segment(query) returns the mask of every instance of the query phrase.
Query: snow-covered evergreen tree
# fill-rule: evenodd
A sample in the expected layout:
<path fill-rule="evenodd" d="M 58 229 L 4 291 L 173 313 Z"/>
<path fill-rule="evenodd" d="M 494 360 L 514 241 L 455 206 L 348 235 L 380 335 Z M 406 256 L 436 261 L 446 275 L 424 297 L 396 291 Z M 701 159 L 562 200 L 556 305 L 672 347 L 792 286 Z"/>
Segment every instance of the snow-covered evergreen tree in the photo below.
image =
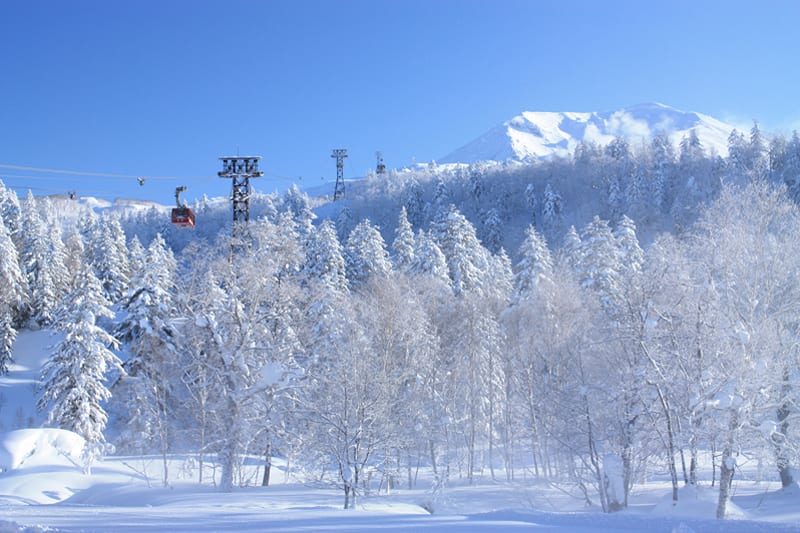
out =
<path fill-rule="evenodd" d="M 132 278 L 141 271 L 146 263 L 146 250 L 143 246 L 137 235 L 134 235 L 131 240 L 128 247 L 129 253 L 129 264 L 130 278 Z"/>
<path fill-rule="evenodd" d="M 621 255 L 615 238 L 607 222 L 595 216 L 592 222 L 586 225 L 581 232 L 581 241 L 580 262 L 577 266 L 581 285 L 596 291 L 604 308 L 612 312 L 617 304 L 617 298 L 619 293 L 620 273 L 622 268 Z"/>
<path fill-rule="evenodd" d="M 560 194 L 548 183 L 545 188 L 542 211 L 543 223 L 547 229 L 551 229 L 559 227 L 563 220 L 563 213 L 564 209 L 563 200 Z"/>
<path fill-rule="evenodd" d="M 478 240 L 473 226 L 452 204 L 448 209 L 440 212 L 431 229 L 432 233 L 445 256 L 454 293 L 459 295 L 466 291 L 480 290 L 487 281 L 486 276 L 488 269 L 488 253 Z"/>
<path fill-rule="evenodd" d="M 340 242 L 344 242 L 352 230 L 355 224 L 351 209 L 345 205 L 336 217 L 335 223 L 338 239 L 339 237 Z"/>
<path fill-rule="evenodd" d="M 86 452 L 87 468 L 95 456 L 102 452 L 99 446 L 105 439 L 103 434 L 107 421 L 107 416 L 103 404 L 111 395 L 105 384 L 111 372 L 120 370 L 120 361 L 109 348 L 116 345 L 117 341 L 96 323 L 99 318 L 113 318 L 108 301 L 103 297 L 100 283 L 88 267 L 77 274 L 80 281 L 55 314 L 54 327 L 63 337 L 54 347 L 51 358 L 43 365 L 41 383 L 41 396 L 38 403 L 39 410 L 46 411 L 49 424 L 76 432 L 86 440 L 87 446 Z"/>
<path fill-rule="evenodd" d="M 129 281 L 128 275 L 130 268 L 125 235 L 120 225 L 118 218 L 114 216 L 104 216 L 86 224 L 86 230 L 89 258 L 102 285 L 106 296 L 113 303 L 119 301 L 126 292 Z"/>
<path fill-rule="evenodd" d="M 20 202 L 16 193 L 13 189 L 6 188 L 5 184 L 0 179 L 0 214 L 12 240 L 19 249 L 21 248 L 22 238 L 21 232 L 22 226 Z"/>
<path fill-rule="evenodd" d="M 306 261 L 301 273 L 307 280 L 322 283 L 337 292 L 347 292 L 347 282 L 345 261 L 342 247 L 337 237 L 334 225 L 329 220 L 325 220 L 316 228 L 312 231 L 307 240 L 305 248 L 306 252 Z"/>
<path fill-rule="evenodd" d="M 800 136 L 796 129 L 787 144 L 786 151 L 786 160 L 784 166 L 783 179 L 787 186 L 789 194 L 796 202 L 800 201 Z"/>
<path fill-rule="evenodd" d="M 49 324 L 52 319 L 52 314 L 70 281 L 63 264 L 63 247 L 59 235 L 60 227 L 52 225 L 48 228 L 38 211 L 37 201 L 30 191 L 22 207 L 21 217 L 23 230 L 22 247 L 20 251 L 20 264 L 27 281 L 29 298 L 29 310 L 27 314 L 34 324 L 41 326 Z"/>
<path fill-rule="evenodd" d="M 174 339 L 176 330 L 172 322 L 175 312 L 176 263 L 173 255 L 159 233 L 148 248 L 145 267 L 131 280 L 130 289 L 121 303 L 124 315 L 116 330 L 118 339 L 126 345 L 130 355 L 123 365 L 127 373 L 117 384 L 119 394 L 130 406 L 123 435 L 124 444 L 132 447 L 156 444 L 162 455 L 164 467 L 164 484 L 168 479 L 166 455 L 171 445 L 172 414 L 175 398 L 175 390 L 179 383 L 179 361 Z"/>
<path fill-rule="evenodd" d="M 17 251 L 5 225 L 0 218 L 0 375 L 8 374 L 9 364 L 13 362 L 12 355 L 12 348 L 16 335 L 15 323 L 19 322 L 26 299 L 25 280 L 19 267 Z"/>
<path fill-rule="evenodd" d="M 749 144 L 747 148 L 747 166 L 751 180 L 757 180 L 766 179 L 769 173 L 770 162 L 769 161 L 766 142 L 756 120 L 754 122 L 750 132 Z"/>
<path fill-rule="evenodd" d="M 531 217 L 531 224 L 536 225 L 536 210 L 538 206 L 535 188 L 533 183 L 529 183 L 526 187 L 524 194 L 527 207 L 530 209 Z"/>
<path fill-rule="evenodd" d="M 312 222 L 316 217 L 310 206 L 308 195 L 300 191 L 295 183 L 284 193 L 283 204 L 285 209 L 291 212 L 297 224 L 298 231 L 304 234 L 308 234 L 311 230 L 313 226 Z"/>
<path fill-rule="evenodd" d="M 416 243 L 414 251 L 414 258 L 409 270 L 412 274 L 420 276 L 425 275 L 448 282 L 449 284 L 449 277 L 446 259 L 441 249 L 431 235 L 419 229 L 416 239 Z"/>
<path fill-rule="evenodd" d="M 391 264 L 384 240 L 378 229 L 366 219 L 357 224 L 349 236 L 344 247 L 345 266 L 347 277 L 352 286 L 356 286 L 364 283 L 371 278 L 378 277 L 386 277 L 391 270 Z"/>
<path fill-rule="evenodd" d="M 674 166 L 676 157 L 674 147 L 667 134 L 658 134 L 653 137 L 651 144 L 652 161 L 650 186 L 647 192 L 649 196 L 650 205 L 659 210 L 668 210 L 671 206 L 671 195 L 674 188 Z"/>
<path fill-rule="evenodd" d="M 395 230 L 395 238 L 392 243 L 393 258 L 393 263 L 396 270 L 403 272 L 407 271 L 413 263 L 415 242 L 413 230 L 411 225 L 408 219 L 406 207 L 403 205 L 398 220 L 398 224 Z"/>
<path fill-rule="evenodd" d="M 644 252 L 641 247 L 636 232 L 636 225 L 628 216 L 623 216 L 614 229 L 613 233 L 620 250 L 622 264 L 626 270 L 640 271 L 643 267 L 644 263 Z"/>
<path fill-rule="evenodd" d="M 505 227 L 501 218 L 499 212 L 496 208 L 491 208 L 486 213 L 483 219 L 482 230 L 483 237 L 482 242 L 487 249 L 492 253 L 498 253 L 503 245 L 503 237 Z"/>
<path fill-rule="evenodd" d="M 581 258 L 583 248 L 581 238 L 574 226 L 570 226 L 563 238 L 563 242 L 558 252 L 558 261 L 569 267 L 573 272 L 577 274 L 579 266 L 582 260 Z"/>
<path fill-rule="evenodd" d="M 533 293 L 540 284 L 548 282 L 552 277 L 554 265 L 551 253 L 544 238 L 535 229 L 533 224 L 526 229 L 525 239 L 518 252 L 520 259 L 516 266 L 516 272 L 514 276 L 514 287 L 512 302 L 516 302 L 531 297 Z"/>

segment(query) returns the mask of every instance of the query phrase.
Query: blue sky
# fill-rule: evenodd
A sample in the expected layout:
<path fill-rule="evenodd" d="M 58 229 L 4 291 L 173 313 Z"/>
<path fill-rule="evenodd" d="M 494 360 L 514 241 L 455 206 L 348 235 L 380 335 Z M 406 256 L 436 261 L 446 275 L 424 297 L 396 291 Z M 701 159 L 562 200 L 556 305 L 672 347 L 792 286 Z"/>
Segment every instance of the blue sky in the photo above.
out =
<path fill-rule="evenodd" d="M 798 67 L 800 4 L 797 0 L 735 1 L 360 0 L 228 1 L 194 0 L 76 1 L 4 0 L 0 4 L 0 166 L 0 178 L 22 195 L 29 186 L 38 194 L 75 190 L 82 195 L 146 198 L 171 203 L 175 186 L 188 185 L 187 199 L 229 194 L 230 182 L 216 177 L 223 154 L 261 155 L 265 177 L 252 183 L 258 191 L 281 190 L 294 180 L 304 187 L 334 182 L 336 173 L 331 148 L 348 148 L 345 176 L 360 176 L 375 165 L 375 151 L 381 150 L 390 169 L 440 158 L 522 111 L 603 111 L 654 101 L 745 125 L 757 118 L 765 131 L 800 129 L 800 76 Z M 112 177 L 30 172 L 9 165 L 122 176 Z M 131 176 L 149 176 L 143 187 Z"/>

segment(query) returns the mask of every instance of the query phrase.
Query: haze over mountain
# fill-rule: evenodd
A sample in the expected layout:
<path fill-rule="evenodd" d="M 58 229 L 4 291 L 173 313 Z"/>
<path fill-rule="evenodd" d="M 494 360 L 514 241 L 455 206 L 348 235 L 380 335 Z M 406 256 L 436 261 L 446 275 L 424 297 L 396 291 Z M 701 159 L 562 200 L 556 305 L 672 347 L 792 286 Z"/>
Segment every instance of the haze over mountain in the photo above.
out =
<path fill-rule="evenodd" d="M 693 128 L 706 150 L 713 150 L 722 155 L 726 155 L 728 137 L 734 126 L 700 113 L 679 110 L 657 102 L 633 106 L 610 112 L 523 112 L 489 131 L 441 159 L 439 163 L 472 163 L 478 161 L 527 161 L 555 156 L 570 156 L 580 141 L 591 141 L 601 145 L 606 144 L 618 136 L 626 138 L 632 144 L 660 133 L 667 133 L 675 147 Z"/>

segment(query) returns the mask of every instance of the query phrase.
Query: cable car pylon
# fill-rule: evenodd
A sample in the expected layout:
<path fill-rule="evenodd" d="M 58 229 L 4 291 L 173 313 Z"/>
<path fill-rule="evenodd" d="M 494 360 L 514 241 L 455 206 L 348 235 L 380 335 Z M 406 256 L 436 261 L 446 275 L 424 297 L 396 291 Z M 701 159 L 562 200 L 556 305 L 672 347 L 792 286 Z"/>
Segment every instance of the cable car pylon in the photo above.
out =
<path fill-rule="evenodd" d="M 249 179 L 261 177 L 265 174 L 258 167 L 261 156 L 236 156 L 219 157 L 223 164 L 223 170 L 217 173 L 220 178 L 227 178 L 232 180 L 232 191 L 231 196 L 233 211 L 232 238 L 231 244 L 232 252 L 235 248 L 244 246 L 246 238 L 246 228 L 249 221 L 249 200 L 251 192 Z"/>

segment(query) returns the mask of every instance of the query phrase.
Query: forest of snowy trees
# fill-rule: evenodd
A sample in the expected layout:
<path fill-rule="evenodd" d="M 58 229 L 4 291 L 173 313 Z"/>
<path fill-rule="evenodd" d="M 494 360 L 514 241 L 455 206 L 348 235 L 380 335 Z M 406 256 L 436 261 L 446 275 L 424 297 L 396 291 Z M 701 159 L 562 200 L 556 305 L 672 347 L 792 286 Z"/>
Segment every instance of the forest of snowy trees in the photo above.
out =
<path fill-rule="evenodd" d="M 0 374 L 8 371 L 17 330 L 43 327 L 57 332 L 51 358 L 43 370 L 39 405 L 51 426 L 73 430 L 87 439 L 87 462 L 100 453 L 157 454 L 163 458 L 163 483 L 169 484 L 168 455 L 188 451 L 218 469 L 221 489 L 269 480 L 270 457 L 283 456 L 291 467 L 342 487 L 347 508 L 365 491 L 415 484 L 419 468 L 431 469 L 440 490 L 451 480 L 543 478 L 569 483 L 580 496 L 611 511 L 626 507 L 631 488 L 651 470 L 670 472 L 676 500 L 680 484 L 712 483 L 719 487 L 718 517 L 724 517 L 739 457 L 756 457 L 776 466 L 784 487 L 792 484 L 800 456 L 800 348 L 800 210 L 800 138 L 766 140 L 755 125 L 748 138 L 733 131 L 727 157 L 706 152 L 693 134 L 675 148 L 662 136 L 635 148 L 620 138 L 604 148 L 582 143 L 572 157 L 527 165 L 437 166 L 369 178 L 349 188 L 347 201 L 331 204 L 312 199 L 294 188 L 284 194 L 253 197 L 247 247 L 230 249 L 229 207 L 197 202 L 197 232 L 168 229 L 163 210 L 96 213 L 87 208 L 62 213 L 45 198 L 18 199 L 13 190 L 0 188 Z M 258 456 L 264 463 L 262 480 L 243 478 L 242 460 Z"/>

